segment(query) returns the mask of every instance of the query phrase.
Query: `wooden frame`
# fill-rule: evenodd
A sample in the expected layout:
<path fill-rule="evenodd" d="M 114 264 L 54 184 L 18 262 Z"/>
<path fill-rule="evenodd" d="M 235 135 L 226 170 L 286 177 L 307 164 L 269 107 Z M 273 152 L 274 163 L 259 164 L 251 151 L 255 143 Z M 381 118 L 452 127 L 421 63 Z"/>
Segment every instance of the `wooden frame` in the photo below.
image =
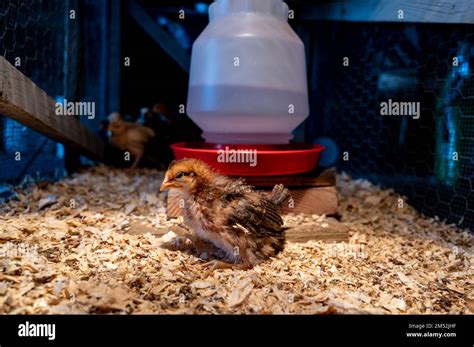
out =
<path fill-rule="evenodd" d="M 74 116 L 58 116 L 55 112 L 55 101 L 32 81 L 7 61 L 4 57 L 0 56 L 0 113 L 21 123 L 47 136 L 52 139 L 77 149 L 81 153 L 95 159 L 103 159 L 105 146 L 102 140 L 93 133 Z"/>
<path fill-rule="evenodd" d="M 129 0 L 129 10 L 130 14 L 135 21 L 168 55 L 174 59 L 177 63 L 185 72 L 189 73 L 190 65 L 190 55 L 177 43 L 175 39 L 170 36 L 166 31 L 161 28 L 135 0 Z"/>
<path fill-rule="evenodd" d="M 322 2 L 312 5 L 303 5 L 299 18 L 306 20 L 334 20 L 349 21 L 372 22 L 400 22 L 404 23 L 408 22 L 431 23 L 457 23 L 474 24 L 474 5 L 472 0 L 339 0 Z M 399 10 L 403 10 L 403 19 L 399 18 Z"/>

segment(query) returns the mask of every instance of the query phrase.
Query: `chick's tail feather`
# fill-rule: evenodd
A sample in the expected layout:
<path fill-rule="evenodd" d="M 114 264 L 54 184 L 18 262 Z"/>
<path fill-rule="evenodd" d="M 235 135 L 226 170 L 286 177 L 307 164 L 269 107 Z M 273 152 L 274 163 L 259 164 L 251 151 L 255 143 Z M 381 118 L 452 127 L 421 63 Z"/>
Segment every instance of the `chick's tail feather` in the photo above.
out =
<path fill-rule="evenodd" d="M 290 191 L 281 184 L 277 184 L 279 185 L 275 185 L 271 193 L 270 198 L 270 199 L 276 206 L 281 207 L 282 203 L 290 196 Z"/>

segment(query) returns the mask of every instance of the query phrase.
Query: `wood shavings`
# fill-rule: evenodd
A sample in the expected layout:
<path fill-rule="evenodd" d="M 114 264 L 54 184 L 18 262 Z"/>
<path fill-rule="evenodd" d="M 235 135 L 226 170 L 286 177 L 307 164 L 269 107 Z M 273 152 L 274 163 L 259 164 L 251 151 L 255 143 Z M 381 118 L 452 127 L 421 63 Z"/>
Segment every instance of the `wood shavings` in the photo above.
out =
<path fill-rule="evenodd" d="M 169 219 L 166 215 L 165 195 L 158 192 L 164 173 L 145 169 L 129 173 L 100 166 L 52 184 L 27 187 L 17 192 L 18 199 L 0 206 L 0 313 L 21 314 L 145 313 L 198 314 L 328 314 L 332 313 L 383 314 L 405 314 L 474 313 L 474 277 L 473 236 L 470 232 L 422 215 L 405 203 L 403 210 L 397 207 L 399 196 L 392 191 L 381 189 L 364 180 L 354 180 L 344 174 L 338 177 L 340 223 L 323 215 L 284 215 L 285 227 L 293 228 L 293 234 L 282 253 L 248 271 L 226 269 L 216 271 L 207 278 L 203 278 L 205 261 L 219 258 L 219 251 L 208 245 L 200 245 L 200 253 L 196 250 L 189 232 L 181 227 L 182 217 Z M 303 231 L 311 229 L 350 235 L 341 238 L 344 242 L 324 241 L 306 236 Z"/>
<path fill-rule="evenodd" d="M 241 304 L 248 297 L 254 286 L 251 280 L 246 280 L 232 291 L 229 296 L 228 301 L 228 305 L 229 307 L 233 307 Z"/>
<path fill-rule="evenodd" d="M 4 241 L 17 240 L 20 238 L 21 233 L 16 229 L 10 226 L 7 226 L 4 230 L 0 231 L 0 241 Z"/>

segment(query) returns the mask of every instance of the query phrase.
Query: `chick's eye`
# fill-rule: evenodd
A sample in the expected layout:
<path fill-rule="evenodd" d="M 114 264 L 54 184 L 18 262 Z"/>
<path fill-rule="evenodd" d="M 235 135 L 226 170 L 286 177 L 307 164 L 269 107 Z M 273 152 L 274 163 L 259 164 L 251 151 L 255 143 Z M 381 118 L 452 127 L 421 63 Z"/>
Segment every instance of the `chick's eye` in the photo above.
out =
<path fill-rule="evenodd" d="M 183 177 L 187 175 L 187 174 L 183 172 L 179 172 L 176 176 L 176 180 L 177 178 L 178 180 L 183 178 Z"/>

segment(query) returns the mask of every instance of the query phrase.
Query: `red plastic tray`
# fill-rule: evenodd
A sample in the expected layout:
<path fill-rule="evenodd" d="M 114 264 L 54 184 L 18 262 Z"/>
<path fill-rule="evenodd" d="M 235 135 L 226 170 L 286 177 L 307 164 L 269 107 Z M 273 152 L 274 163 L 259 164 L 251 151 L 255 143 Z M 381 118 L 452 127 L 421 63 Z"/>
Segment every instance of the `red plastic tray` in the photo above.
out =
<path fill-rule="evenodd" d="M 230 145 L 199 143 L 189 143 L 182 142 L 171 145 L 173 151 L 176 159 L 189 158 L 195 158 L 203 161 L 223 174 L 233 176 L 262 176 L 285 175 L 302 173 L 310 171 L 316 168 L 321 154 L 325 147 L 318 144 L 309 145 L 303 144 L 271 145 Z M 254 157 L 244 153 L 240 152 L 240 158 L 242 162 L 229 162 L 233 159 L 238 159 L 238 156 L 232 157 L 232 150 L 252 150 L 252 155 L 256 149 L 256 163 Z"/>

